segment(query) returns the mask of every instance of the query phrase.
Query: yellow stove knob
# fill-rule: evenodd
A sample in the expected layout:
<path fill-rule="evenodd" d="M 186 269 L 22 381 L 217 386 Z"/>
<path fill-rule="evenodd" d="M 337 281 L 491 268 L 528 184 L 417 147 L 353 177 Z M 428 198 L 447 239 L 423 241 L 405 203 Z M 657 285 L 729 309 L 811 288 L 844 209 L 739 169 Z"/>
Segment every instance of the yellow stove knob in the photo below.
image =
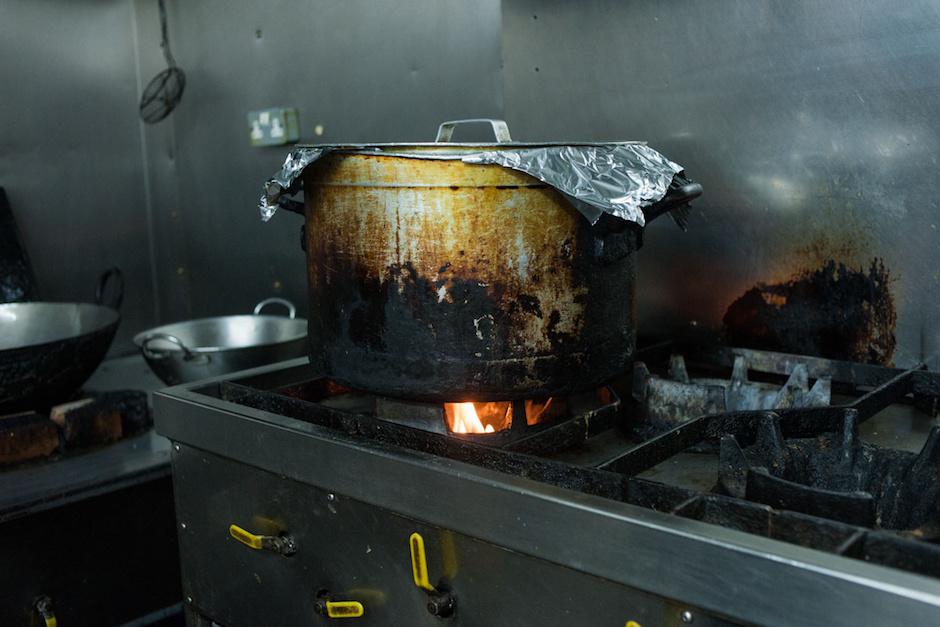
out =
<path fill-rule="evenodd" d="M 423 537 L 416 532 L 411 534 L 409 541 L 413 574 L 413 579 L 416 586 L 430 592 L 435 591 L 435 587 L 431 584 L 429 579 L 425 547 Z"/>
<path fill-rule="evenodd" d="M 364 607 L 359 601 L 327 601 L 325 604 L 328 618 L 354 618 L 364 616 Z"/>

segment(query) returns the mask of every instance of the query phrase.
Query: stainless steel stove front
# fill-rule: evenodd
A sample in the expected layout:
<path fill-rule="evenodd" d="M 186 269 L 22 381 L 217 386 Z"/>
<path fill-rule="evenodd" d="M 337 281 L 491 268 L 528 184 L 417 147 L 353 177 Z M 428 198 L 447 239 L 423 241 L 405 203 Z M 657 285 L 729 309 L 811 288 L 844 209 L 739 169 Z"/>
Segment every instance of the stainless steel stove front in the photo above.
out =
<path fill-rule="evenodd" d="M 661 625 L 739 623 L 820 625 L 931 624 L 940 616 L 940 584 L 935 580 L 528 480 L 449 459 L 364 441 L 315 425 L 219 400 L 186 385 L 156 394 L 154 404 L 158 430 L 174 441 L 173 462 L 184 586 L 193 625 L 207 619 L 229 626 L 266 624 L 311 625 L 328 623 L 324 603 L 361 603 L 363 624 L 437 625 L 444 621 L 456 625 Z M 276 550 L 253 549 L 232 537 L 230 525 L 271 538 L 288 535 L 296 552 L 287 557 Z M 424 539 L 431 592 L 416 586 L 409 541 L 414 532 Z M 436 618 L 428 608 L 441 610 L 437 593 L 453 594 L 457 609 L 451 618 Z"/>

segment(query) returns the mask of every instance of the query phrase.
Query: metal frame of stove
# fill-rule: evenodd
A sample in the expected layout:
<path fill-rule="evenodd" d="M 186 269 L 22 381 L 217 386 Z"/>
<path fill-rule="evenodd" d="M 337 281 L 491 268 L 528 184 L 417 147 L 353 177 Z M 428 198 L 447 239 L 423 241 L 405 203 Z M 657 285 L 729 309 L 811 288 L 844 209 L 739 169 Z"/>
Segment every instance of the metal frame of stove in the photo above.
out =
<path fill-rule="evenodd" d="M 747 431 L 748 412 L 698 418 L 609 460 L 598 469 L 583 468 L 440 436 L 422 452 L 394 445 L 403 428 L 362 418 L 335 429 L 283 415 L 285 407 L 253 408 L 205 394 L 208 383 L 170 388 L 155 395 L 155 415 L 159 431 L 175 442 L 173 462 L 194 456 L 218 456 L 434 526 L 454 531 L 515 552 L 678 602 L 689 611 L 711 613 L 739 621 L 766 624 L 832 625 L 837 624 L 928 624 L 940 620 L 940 581 L 934 579 L 644 508 L 613 499 L 625 492 L 631 476 L 726 428 Z M 904 371 L 800 357 L 814 377 L 824 375 L 874 389 L 857 400 L 851 407 L 863 420 L 908 393 L 940 397 L 940 374 L 917 370 Z M 817 432 L 845 408 L 779 410 L 786 435 Z M 746 353 L 749 366 L 786 373 L 790 356 L 722 349 L 710 358 L 729 363 L 735 353 Z M 274 381 L 305 362 L 297 360 L 247 372 Z M 184 547 L 184 589 L 194 608 L 200 608 L 200 586 L 187 573 Z M 454 454 L 473 463 L 440 456 Z M 181 531 L 181 545 L 198 546 L 186 541 Z M 590 535 L 571 531 L 590 529 Z M 185 486 L 177 476 L 177 490 Z M 180 508 L 181 521 L 189 514 Z"/>

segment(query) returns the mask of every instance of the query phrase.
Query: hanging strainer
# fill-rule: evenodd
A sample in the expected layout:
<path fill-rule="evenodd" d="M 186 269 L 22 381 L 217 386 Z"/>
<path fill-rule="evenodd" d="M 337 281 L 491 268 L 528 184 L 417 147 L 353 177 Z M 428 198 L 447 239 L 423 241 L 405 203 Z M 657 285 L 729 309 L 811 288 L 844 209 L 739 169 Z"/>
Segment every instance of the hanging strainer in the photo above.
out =
<path fill-rule="evenodd" d="M 180 101 L 185 87 L 186 79 L 184 71 L 177 67 L 170 48 L 167 31 L 167 18 L 164 0 L 158 0 L 161 30 L 161 46 L 168 67 L 152 79 L 143 91 L 139 106 L 140 117 L 147 123 L 152 124 L 161 121 L 170 114 Z"/>

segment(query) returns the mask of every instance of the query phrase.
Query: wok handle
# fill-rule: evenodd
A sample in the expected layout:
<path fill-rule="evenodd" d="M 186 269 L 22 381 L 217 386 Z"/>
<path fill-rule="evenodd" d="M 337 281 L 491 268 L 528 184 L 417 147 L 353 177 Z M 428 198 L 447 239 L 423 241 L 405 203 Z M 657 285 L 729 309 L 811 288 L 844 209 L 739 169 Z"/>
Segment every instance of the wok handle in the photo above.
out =
<path fill-rule="evenodd" d="M 141 342 L 140 347 L 145 357 L 152 359 L 161 359 L 165 358 L 169 355 L 169 351 L 155 351 L 149 347 L 149 343 L 155 340 L 163 340 L 177 345 L 183 353 L 184 360 L 191 361 L 197 357 L 178 337 L 167 333 L 157 332 L 146 336 Z"/>
<path fill-rule="evenodd" d="M 115 309 L 119 309 L 123 301 L 125 284 L 122 271 L 117 266 L 113 266 L 102 273 L 99 278 L 96 286 L 95 299 L 97 304 L 107 306 Z M 105 295 L 108 284 L 113 280 L 115 286 L 114 293 L 108 302 L 105 302 Z"/>
<path fill-rule="evenodd" d="M 464 119 L 448 121 L 441 123 L 438 130 L 435 142 L 450 142 L 455 128 L 458 125 L 472 123 L 486 123 L 490 124 L 493 130 L 497 143 L 506 143 L 512 141 L 509 131 L 508 126 L 504 120 L 485 118 L 478 118 L 474 119 Z"/>
<path fill-rule="evenodd" d="M 262 310 L 269 304 L 279 304 L 285 306 L 288 310 L 288 316 L 290 319 L 294 319 L 296 315 L 296 308 L 293 303 L 286 299 L 276 297 L 272 297 L 261 301 L 256 305 L 253 311 L 253 315 L 260 315 Z"/>

